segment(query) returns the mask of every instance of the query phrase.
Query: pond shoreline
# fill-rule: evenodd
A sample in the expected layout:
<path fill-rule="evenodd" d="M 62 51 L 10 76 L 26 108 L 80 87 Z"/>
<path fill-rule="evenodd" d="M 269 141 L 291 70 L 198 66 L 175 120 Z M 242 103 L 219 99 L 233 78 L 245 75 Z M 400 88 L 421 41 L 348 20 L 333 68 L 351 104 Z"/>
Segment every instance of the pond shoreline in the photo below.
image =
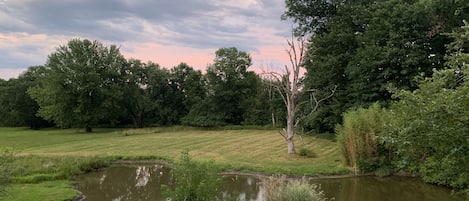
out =
<path fill-rule="evenodd" d="M 326 175 L 308 176 L 293 174 L 285 174 L 287 178 L 295 179 L 305 177 L 311 180 L 322 179 L 333 179 L 350 178 L 354 177 L 373 176 L 377 176 L 372 172 L 371 173 L 353 174 L 348 173 L 346 174 L 336 174 Z M 231 169 L 220 171 L 219 175 L 235 175 L 248 176 L 252 176 L 260 178 L 267 178 L 277 174 L 271 174 L 263 172 L 251 171 L 243 171 Z M 145 159 L 143 160 L 118 160 L 112 161 L 112 164 L 151 164 L 170 165 L 171 163 L 165 160 L 157 159 Z M 410 173 L 402 172 L 394 173 L 388 176 L 416 177 L 419 177 Z"/>
<path fill-rule="evenodd" d="M 306 178 L 310 180 L 331 179 L 338 179 L 359 177 L 376 176 L 375 173 L 353 174 L 348 173 L 346 174 L 325 175 L 309 176 L 291 174 L 285 174 L 287 179 L 297 179 Z M 121 165 L 144 164 L 155 164 L 169 166 L 172 164 L 169 161 L 160 159 L 120 159 L 111 161 L 111 165 Z M 231 169 L 227 169 L 217 173 L 222 176 L 231 176 L 235 175 L 256 177 L 262 179 L 264 179 L 278 174 L 271 174 L 263 172 L 251 171 L 243 171 Z M 82 201 L 86 199 L 86 195 L 78 190 L 76 185 L 73 185 L 73 188 L 77 191 L 78 195 L 70 201 Z M 418 177 L 409 173 L 395 173 L 388 176 L 416 177 Z M 96 169 L 95 172 L 109 167 L 104 167 Z"/>
<path fill-rule="evenodd" d="M 325 192 L 341 201 L 347 201 L 347 195 L 352 194 L 358 198 L 362 198 L 368 196 L 367 191 L 360 190 L 359 186 L 372 184 L 373 188 L 377 186 L 385 185 L 385 187 L 375 189 L 377 192 L 384 193 L 388 196 L 399 198 L 397 191 L 387 189 L 395 189 L 401 185 L 405 185 L 405 189 L 409 188 L 421 193 L 426 192 L 443 192 L 443 194 L 439 193 L 446 201 L 455 201 L 449 194 L 449 189 L 433 187 L 417 180 L 403 177 L 416 177 L 407 173 L 399 173 L 391 175 L 404 178 L 388 177 L 390 178 L 380 178 L 373 173 L 357 175 L 353 174 L 329 175 L 305 176 L 304 178 L 320 184 Z M 109 166 L 94 170 L 97 171 L 107 171 L 104 169 L 121 168 L 127 169 L 132 168 L 143 168 L 140 166 L 146 166 L 152 168 L 159 168 L 171 166 L 170 162 L 163 160 L 116 160 L 111 162 Z M 275 174 L 252 171 L 226 169 L 219 172 L 219 176 L 227 176 L 228 181 L 243 181 L 246 177 L 254 179 L 245 181 L 261 181 Z M 78 195 L 71 201 L 83 201 L 88 199 L 97 200 L 103 200 L 95 198 L 103 192 L 92 193 L 88 190 L 80 191 L 77 183 L 74 187 Z M 286 180 L 293 180 L 303 178 L 301 175 L 286 175 Z M 415 188 L 415 184 L 425 186 L 426 191 L 419 191 L 421 187 Z M 426 201 L 435 201 L 430 197 L 437 196 L 432 194 L 431 196 L 424 196 Z M 402 182 L 397 186 L 386 186 L 396 182 Z M 415 200 L 407 194 L 406 201 Z M 114 181 L 109 182 L 112 184 L 121 184 L 123 183 Z M 335 187 L 339 184 L 343 186 L 340 188 Z M 135 174 L 135 170 L 131 170 L 132 174 Z M 253 195 L 258 195 L 256 190 Z M 131 176 L 133 182 L 135 177 Z M 108 174 L 109 178 L 114 178 Z M 119 178 L 121 174 L 117 174 Z M 167 172 L 163 175 L 168 175 Z M 406 182 L 411 181 L 410 184 Z"/>

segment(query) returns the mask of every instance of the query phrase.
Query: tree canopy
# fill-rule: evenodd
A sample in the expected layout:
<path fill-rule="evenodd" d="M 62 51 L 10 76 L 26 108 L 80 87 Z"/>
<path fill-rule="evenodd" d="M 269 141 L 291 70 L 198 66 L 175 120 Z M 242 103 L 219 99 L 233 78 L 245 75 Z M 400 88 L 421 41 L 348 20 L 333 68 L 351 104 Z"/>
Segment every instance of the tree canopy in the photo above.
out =
<path fill-rule="evenodd" d="M 313 33 L 305 62 L 307 70 L 306 85 L 311 88 L 330 88 L 337 85 L 337 91 L 333 98 L 326 102 L 324 106 L 306 122 L 306 127 L 320 131 L 332 131 L 336 123 L 340 123 L 342 113 L 350 108 L 365 107 L 377 101 L 387 106 L 392 97 L 388 87 L 413 90 L 417 85 L 413 78 L 422 73 L 426 76 L 431 76 L 433 68 L 440 68 L 444 62 L 445 46 L 449 41 L 448 37 L 444 34 L 461 25 L 462 20 L 468 17 L 468 13 L 469 5 L 462 1 L 428 1 L 422 0 L 406 1 L 402 0 L 380 1 L 315 1 L 287 0 L 287 10 L 283 16 L 294 19 L 301 30 Z"/>
<path fill-rule="evenodd" d="M 469 24 L 466 22 L 462 29 L 456 31 L 449 35 L 455 41 L 448 45 L 449 53 L 445 69 L 435 70 L 430 78 L 420 78 L 418 89 L 411 91 L 405 90 L 399 91 L 396 95 L 400 100 L 391 107 L 394 120 L 389 127 L 389 133 L 386 142 L 395 149 L 398 167 L 410 171 L 415 171 L 422 175 L 425 181 L 458 188 L 469 188 L 469 175 L 467 155 L 469 148 L 469 84 L 468 80 L 469 66 L 469 51 L 464 47 L 469 41 Z"/>
<path fill-rule="evenodd" d="M 37 101 L 40 107 L 38 114 L 45 119 L 49 120 L 62 127 L 79 126 L 85 127 L 87 132 L 91 132 L 91 128 L 99 122 L 104 120 L 112 122 L 115 118 L 114 112 L 122 110 L 118 103 L 122 98 L 122 93 L 119 87 L 119 83 L 122 82 L 121 69 L 125 61 L 119 50 L 115 45 L 108 47 L 97 41 L 74 39 L 69 41 L 66 46 L 61 46 L 53 53 L 49 55 L 44 76 L 40 78 L 41 80 L 39 84 L 29 90 L 29 94 Z"/>

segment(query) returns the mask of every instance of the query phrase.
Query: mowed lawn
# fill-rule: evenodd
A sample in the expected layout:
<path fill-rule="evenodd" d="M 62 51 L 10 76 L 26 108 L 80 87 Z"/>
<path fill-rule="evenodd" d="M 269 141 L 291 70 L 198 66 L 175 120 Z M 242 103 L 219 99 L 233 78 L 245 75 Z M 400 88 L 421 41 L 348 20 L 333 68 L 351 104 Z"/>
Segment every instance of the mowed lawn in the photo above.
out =
<path fill-rule="evenodd" d="M 175 160 L 184 149 L 188 149 L 191 156 L 196 160 L 209 160 L 213 159 L 216 163 L 233 169 L 248 170 L 273 173 L 309 175 L 321 175 L 342 174 L 350 170 L 343 163 L 343 158 L 336 142 L 309 136 L 304 137 L 302 142 L 298 137 L 296 143 L 298 152 L 302 147 L 313 152 L 315 156 L 311 157 L 290 156 L 286 152 L 286 144 L 282 137 L 278 134 L 278 130 L 202 130 L 198 129 L 174 127 L 175 128 L 120 129 L 95 129 L 94 133 L 89 134 L 77 129 L 48 129 L 35 131 L 24 128 L 0 128 L 0 147 L 12 147 L 19 155 L 64 156 L 121 156 L 125 158 L 138 158 L 144 156 L 157 156 Z"/>

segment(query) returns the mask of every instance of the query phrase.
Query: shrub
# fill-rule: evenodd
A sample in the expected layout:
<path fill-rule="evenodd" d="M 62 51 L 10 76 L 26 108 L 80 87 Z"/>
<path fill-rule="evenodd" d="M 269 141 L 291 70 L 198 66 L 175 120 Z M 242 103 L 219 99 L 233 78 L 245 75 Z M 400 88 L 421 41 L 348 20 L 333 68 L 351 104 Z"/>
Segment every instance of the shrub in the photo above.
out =
<path fill-rule="evenodd" d="M 191 160 L 191 158 L 187 150 L 182 152 L 180 159 L 174 166 L 171 171 L 173 188 L 169 186 L 163 185 L 163 194 L 172 201 L 185 201 L 189 200 L 194 201 L 210 201 L 217 200 L 217 196 L 220 194 L 218 189 L 221 185 L 221 178 L 217 175 L 217 171 L 213 164 L 213 161 L 200 163 Z"/>
<path fill-rule="evenodd" d="M 418 89 L 411 91 L 399 91 L 395 96 L 400 100 L 393 105 L 391 112 L 395 118 L 389 130 L 386 140 L 394 145 L 397 155 L 396 163 L 398 168 L 419 173 L 426 182 L 463 189 L 469 188 L 469 162 L 468 158 L 469 140 L 469 53 L 462 51 L 465 49 L 463 45 L 469 41 L 469 23 L 465 22 L 465 26 L 449 35 L 455 40 L 447 46 L 450 51 L 448 55 L 447 69 L 435 70 L 431 78 L 421 78 Z"/>
<path fill-rule="evenodd" d="M 302 147 L 299 151 L 298 154 L 303 157 L 309 157 L 313 158 L 316 157 L 316 154 L 312 151 L 306 148 Z"/>
<path fill-rule="evenodd" d="M 12 151 L 8 149 L 6 150 L 4 150 L 0 155 L 0 194 L 4 193 L 6 185 L 10 182 L 10 178 L 12 169 L 11 165 L 14 159 L 13 151 Z"/>
<path fill-rule="evenodd" d="M 379 104 L 375 103 L 367 109 L 362 108 L 350 111 L 345 113 L 343 119 L 343 125 L 336 126 L 336 132 L 340 146 L 346 160 L 347 164 L 352 166 L 355 173 L 372 171 L 377 168 L 377 164 L 379 161 L 380 146 L 377 138 L 383 134 L 385 122 L 387 118 L 387 113 L 384 109 L 380 108 Z"/>
<path fill-rule="evenodd" d="M 265 190 L 266 194 L 266 200 L 269 201 L 326 201 L 325 195 L 323 191 L 321 190 L 319 185 L 314 184 L 310 184 L 306 178 L 304 177 L 300 180 L 287 181 L 285 176 L 272 176 L 263 180 L 261 183 Z"/>

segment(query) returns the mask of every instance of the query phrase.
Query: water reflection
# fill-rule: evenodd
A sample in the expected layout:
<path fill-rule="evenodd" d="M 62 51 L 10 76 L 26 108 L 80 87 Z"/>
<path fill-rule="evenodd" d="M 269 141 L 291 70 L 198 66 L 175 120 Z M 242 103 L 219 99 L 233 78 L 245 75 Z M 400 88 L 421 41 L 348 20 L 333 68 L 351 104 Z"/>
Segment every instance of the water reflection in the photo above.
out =
<path fill-rule="evenodd" d="M 226 176 L 224 181 L 223 192 L 223 197 L 226 198 L 230 196 L 236 196 L 239 200 L 244 201 L 257 201 L 264 200 L 264 192 L 262 186 L 258 185 L 259 179 L 254 177 L 238 176 Z"/>
<path fill-rule="evenodd" d="M 169 169 L 160 165 L 155 165 L 151 166 L 145 165 L 141 165 L 137 166 L 127 166 L 113 167 L 109 168 L 104 171 L 90 173 L 79 177 L 79 182 L 77 188 L 86 196 L 85 201 L 123 201 L 158 200 L 164 200 L 161 195 L 160 184 L 165 184 L 169 183 L 169 174 L 164 174 L 170 171 Z"/>
<path fill-rule="evenodd" d="M 161 196 L 161 184 L 169 184 L 170 178 L 169 169 L 161 165 L 136 165 L 134 166 L 128 166 L 112 167 L 103 171 L 90 173 L 79 177 L 77 187 L 86 197 L 85 201 L 140 201 L 147 200 L 162 201 L 166 200 Z M 394 177 L 383 178 L 371 177 L 361 177 L 359 178 L 329 179 L 311 181 L 319 184 L 329 198 L 334 197 L 336 201 L 393 201 L 397 200 L 402 201 L 462 201 L 465 197 L 452 195 L 450 190 L 432 185 L 425 184 L 414 178 Z M 222 197 L 226 198 L 235 196 L 243 201 L 265 201 L 264 188 L 259 184 L 260 180 L 255 177 L 241 176 L 226 176 L 224 181 Z"/>
<path fill-rule="evenodd" d="M 317 181 L 328 196 L 334 196 L 335 201 L 370 201 L 374 200 L 387 201 L 437 201 L 461 201 L 465 199 L 461 196 L 451 195 L 451 191 L 448 189 L 432 185 L 422 183 L 421 181 L 415 178 L 401 177 L 387 177 L 383 178 L 377 177 L 360 177 L 358 178 L 353 178 L 331 179 Z"/>

